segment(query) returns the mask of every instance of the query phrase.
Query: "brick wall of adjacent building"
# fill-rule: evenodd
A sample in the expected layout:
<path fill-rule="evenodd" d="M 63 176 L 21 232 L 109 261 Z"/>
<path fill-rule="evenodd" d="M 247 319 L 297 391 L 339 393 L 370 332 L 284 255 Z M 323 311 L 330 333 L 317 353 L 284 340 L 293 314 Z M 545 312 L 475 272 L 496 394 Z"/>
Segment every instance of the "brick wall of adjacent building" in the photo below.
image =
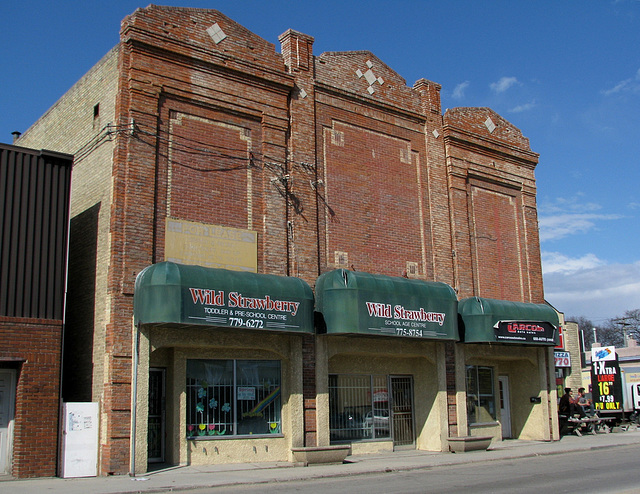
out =
<path fill-rule="evenodd" d="M 85 160 L 87 173 L 74 182 L 73 211 L 78 225 L 93 224 L 98 240 L 81 246 L 84 257 L 96 250 L 93 334 L 93 397 L 102 399 L 100 473 L 124 473 L 128 470 L 131 378 L 132 300 L 136 275 L 148 265 L 164 260 L 164 225 L 167 217 L 258 231 L 258 272 L 298 276 L 313 285 L 318 274 L 337 267 L 445 282 L 455 287 L 461 297 L 473 295 L 542 302 L 533 170 L 538 160 L 520 131 L 489 109 L 457 109 L 442 116 L 439 85 L 422 78 L 413 87 L 373 54 L 365 51 L 313 55 L 313 37 L 290 30 L 280 36 L 282 56 L 272 45 L 216 11 L 152 6 L 139 10 L 123 21 L 116 62 L 108 56 L 100 83 L 114 99 L 112 147 L 98 146 Z M 316 440 L 312 344 L 306 346 L 305 369 L 305 429 L 308 446 Z M 35 126 L 41 127 L 63 119 L 83 119 L 86 104 L 77 103 L 68 115 L 58 105 Z M 448 380 L 450 430 L 456 432 L 454 379 Z M 206 31 L 216 23 L 227 36 L 217 44 Z M 498 126 L 491 134 L 483 123 L 489 115 Z M 97 201 L 85 200 L 80 189 L 95 195 Z M 453 377 L 454 361 L 447 360 L 447 372 Z M 89 269 L 90 263 L 80 264 L 78 272 Z"/>
<path fill-rule="evenodd" d="M 577 395 L 577 390 L 581 387 L 583 387 L 581 369 L 581 350 L 578 324 L 574 322 L 568 321 L 563 325 L 564 335 L 564 349 L 570 353 L 571 363 L 571 367 L 566 374 L 568 374 L 565 380 L 565 387 L 571 387 L 574 391 L 574 395 Z"/>
<path fill-rule="evenodd" d="M 1 203 L 0 212 L 0 369 L 4 369 L 2 390 L 3 428 L 9 426 L 8 435 L 4 434 L 2 444 L 3 468 L 16 477 L 53 476 L 56 472 L 59 416 L 61 351 L 66 280 L 70 182 L 72 169 L 72 155 L 36 150 L 2 144 L 0 148 Z"/>
<path fill-rule="evenodd" d="M 57 448 L 59 433 L 58 421 L 60 372 L 60 363 L 62 343 L 62 321 L 21 318 L 12 318 L 1 316 L 0 321 L 0 367 L 16 369 L 17 378 L 13 438 L 13 448 L 12 475 L 19 478 L 32 477 L 55 476 L 57 472 Z"/>

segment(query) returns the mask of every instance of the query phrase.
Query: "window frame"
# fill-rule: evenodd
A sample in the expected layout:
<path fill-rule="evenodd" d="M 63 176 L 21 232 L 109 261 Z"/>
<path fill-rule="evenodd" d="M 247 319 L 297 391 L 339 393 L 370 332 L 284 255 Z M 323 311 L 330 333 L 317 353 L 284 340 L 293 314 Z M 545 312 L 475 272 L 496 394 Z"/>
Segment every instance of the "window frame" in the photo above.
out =
<path fill-rule="evenodd" d="M 495 373 L 493 366 L 479 365 L 465 365 L 465 378 L 467 401 L 467 420 L 469 425 L 480 425 L 493 423 L 497 421 L 497 405 L 499 404 L 496 398 Z M 480 412 L 483 408 L 492 420 L 480 420 Z M 488 371 L 490 374 L 490 379 L 480 379 L 480 371 Z M 481 385 L 487 382 L 491 382 L 491 392 L 481 389 Z M 470 370 L 472 373 L 473 381 L 470 377 Z"/>
<path fill-rule="evenodd" d="M 281 360 L 255 359 L 212 359 L 197 358 L 186 360 L 185 385 L 185 423 L 184 438 L 188 440 L 209 440 L 242 439 L 261 437 L 283 437 L 282 428 L 282 364 Z M 218 370 L 223 369 L 222 375 L 227 379 L 222 384 L 199 381 L 202 377 L 189 373 L 190 362 L 201 365 L 211 364 L 219 366 Z M 244 382 L 239 373 L 247 374 L 251 367 L 263 363 L 274 368 L 261 376 L 257 374 L 258 382 Z M 252 431 L 240 432 L 245 418 L 250 428 L 253 416 L 260 424 L 262 431 Z M 258 411 L 242 411 L 248 404 L 243 402 L 256 402 L 254 409 L 266 401 Z M 239 388 L 248 394 L 255 393 L 253 398 L 239 398 Z M 221 391 L 229 401 L 219 399 Z M 201 421 L 192 421 L 198 414 L 202 417 Z M 225 413 L 225 421 L 215 419 Z M 277 379 L 273 379 L 273 374 L 277 374 Z M 230 426 L 232 432 L 226 432 Z M 264 414 L 268 412 L 268 419 Z"/>
<path fill-rule="evenodd" d="M 329 377 L 329 387 L 328 385 L 330 414 L 329 421 L 330 443 L 358 442 L 388 440 L 393 439 L 392 428 L 390 390 L 390 380 L 388 375 L 376 374 L 331 373 Z M 339 393 L 343 394 L 351 392 L 350 400 L 345 400 L 349 403 L 338 410 Z M 375 397 L 381 393 L 387 393 L 386 406 L 379 406 L 385 401 L 376 401 Z M 340 386 L 339 380 L 353 380 L 351 386 Z M 364 393 L 368 396 L 368 400 L 358 400 L 358 395 Z M 338 427 L 342 423 L 345 427 Z"/>

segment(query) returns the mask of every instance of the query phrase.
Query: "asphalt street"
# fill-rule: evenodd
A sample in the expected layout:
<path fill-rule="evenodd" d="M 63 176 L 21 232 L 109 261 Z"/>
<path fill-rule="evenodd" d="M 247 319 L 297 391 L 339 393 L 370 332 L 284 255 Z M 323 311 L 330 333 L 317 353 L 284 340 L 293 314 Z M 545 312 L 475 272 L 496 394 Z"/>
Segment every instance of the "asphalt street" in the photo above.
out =
<path fill-rule="evenodd" d="M 318 483 L 318 492 L 325 492 L 338 482 L 342 492 L 425 492 L 452 491 L 473 488 L 475 494 L 485 492 L 529 491 L 578 492 L 578 490 L 560 490 L 559 486 L 571 489 L 582 483 L 581 492 L 640 492 L 640 480 L 637 473 L 637 459 L 640 453 L 640 432 L 634 426 L 633 430 L 602 434 L 564 437 L 558 442 L 507 440 L 493 444 L 488 450 L 454 454 L 413 450 L 348 457 L 344 464 L 297 466 L 290 463 L 251 463 L 172 467 L 134 477 L 120 476 L 67 479 L 49 478 L 17 480 L 7 479 L 0 482 L 0 492 L 13 494 L 50 493 L 81 494 L 113 494 L 191 491 L 210 492 L 234 489 L 237 493 L 276 488 L 280 492 L 315 492 L 311 488 Z M 587 475 L 594 471 L 598 474 L 587 480 Z M 403 486 L 398 479 L 405 479 L 408 484 Z M 519 469 L 521 477 L 514 475 Z"/>

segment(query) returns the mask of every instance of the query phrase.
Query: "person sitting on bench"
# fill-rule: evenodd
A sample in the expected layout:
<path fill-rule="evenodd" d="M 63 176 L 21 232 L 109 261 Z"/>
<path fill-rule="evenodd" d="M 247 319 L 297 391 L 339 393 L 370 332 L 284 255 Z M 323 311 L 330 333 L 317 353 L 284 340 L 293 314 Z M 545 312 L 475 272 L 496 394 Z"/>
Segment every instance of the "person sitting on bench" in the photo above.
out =
<path fill-rule="evenodd" d="M 558 406 L 558 410 L 560 414 L 569 417 L 569 418 L 576 414 L 580 415 L 581 418 L 586 416 L 585 412 L 580 406 L 576 404 L 576 400 L 572 396 L 572 388 L 565 388 L 565 394 L 561 398 Z"/>
<path fill-rule="evenodd" d="M 560 399 L 558 406 L 558 411 L 560 415 L 570 416 L 570 409 L 572 397 L 571 396 L 571 388 L 565 388 L 565 393 Z"/>
<path fill-rule="evenodd" d="M 578 409 L 583 411 L 580 414 L 581 417 L 593 415 L 593 408 L 591 399 L 587 398 L 585 395 L 585 389 L 586 388 L 582 387 L 578 389 L 578 394 L 575 400 L 575 404 Z"/>

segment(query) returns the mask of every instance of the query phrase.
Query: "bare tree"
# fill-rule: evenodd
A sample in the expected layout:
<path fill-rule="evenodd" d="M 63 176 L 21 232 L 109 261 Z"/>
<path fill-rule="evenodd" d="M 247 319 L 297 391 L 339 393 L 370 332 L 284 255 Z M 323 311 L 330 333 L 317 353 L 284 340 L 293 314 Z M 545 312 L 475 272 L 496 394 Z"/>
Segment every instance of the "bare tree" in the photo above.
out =
<path fill-rule="evenodd" d="M 616 318 L 607 320 L 600 324 L 596 325 L 589 319 L 583 316 L 567 318 L 577 323 L 584 342 L 584 351 L 589 352 L 594 341 L 594 328 L 597 335 L 597 341 L 603 346 L 613 346 L 620 347 L 624 346 L 624 334 L 622 330 L 622 326 L 616 322 Z"/>
<path fill-rule="evenodd" d="M 610 319 L 597 326 L 597 333 L 599 342 L 604 346 L 614 346 L 619 348 L 625 346 L 625 342 L 624 333 L 620 325 L 617 324 L 614 319 Z"/>

